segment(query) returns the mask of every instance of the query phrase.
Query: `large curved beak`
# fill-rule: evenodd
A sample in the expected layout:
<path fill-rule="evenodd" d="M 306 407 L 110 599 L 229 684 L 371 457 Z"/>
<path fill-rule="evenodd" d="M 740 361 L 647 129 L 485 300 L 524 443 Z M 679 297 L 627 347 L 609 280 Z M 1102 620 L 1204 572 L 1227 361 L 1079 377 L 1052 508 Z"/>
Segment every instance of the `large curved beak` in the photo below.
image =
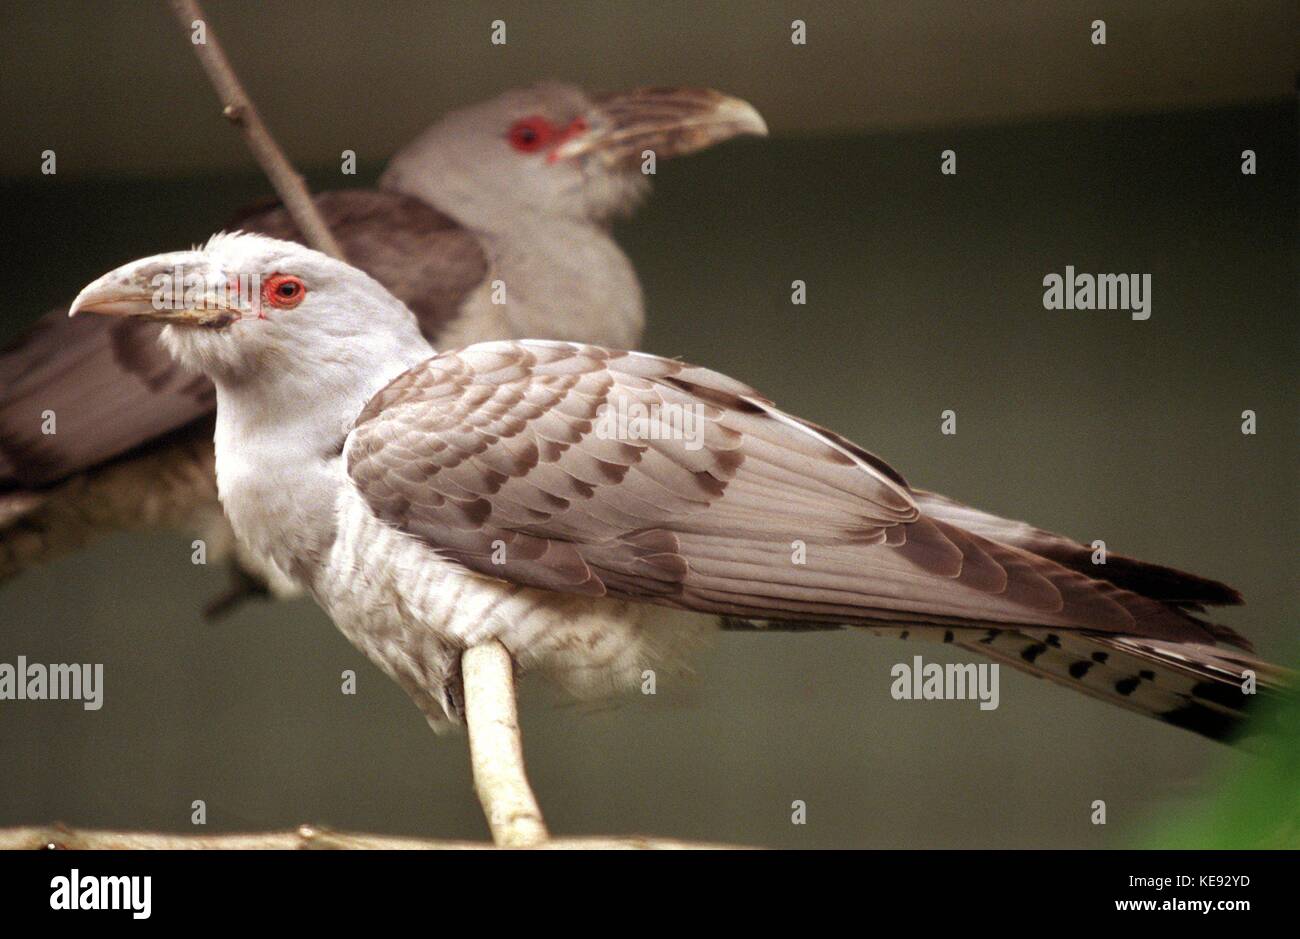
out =
<path fill-rule="evenodd" d="M 677 87 L 654 87 L 596 97 L 594 106 L 577 128 L 571 128 L 549 157 L 554 161 L 594 155 L 609 164 L 639 160 L 643 151 L 652 150 L 658 159 L 692 153 L 744 134 L 766 137 L 768 129 L 760 113 L 747 102 L 707 88 Z"/>
<path fill-rule="evenodd" d="M 174 324 L 220 326 L 239 318 L 257 295 L 253 284 L 244 282 L 245 278 L 231 279 L 222 271 L 216 269 L 201 251 L 164 253 L 135 261 L 109 272 L 88 285 L 78 294 L 69 311 L 69 317 L 84 313 L 147 319 Z"/>

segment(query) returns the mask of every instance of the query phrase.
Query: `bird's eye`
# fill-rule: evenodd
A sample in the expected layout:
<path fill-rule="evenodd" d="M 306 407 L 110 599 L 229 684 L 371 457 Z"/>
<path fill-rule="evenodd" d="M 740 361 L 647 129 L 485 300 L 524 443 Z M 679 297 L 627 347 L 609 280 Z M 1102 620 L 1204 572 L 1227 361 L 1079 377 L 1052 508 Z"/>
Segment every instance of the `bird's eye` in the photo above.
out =
<path fill-rule="evenodd" d="M 296 276 L 283 274 L 275 274 L 268 278 L 263 285 L 262 292 L 264 301 L 271 306 L 283 309 L 289 309 L 297 306 L 304 298 L 307 290 L 302 280 Z"/>
<path fill-rule="evenodd" d="M 511 146 L 518 151 L 525 153 L 536 152 L 548 144 L 554 136 L 554 128 L 546 119 L 539 116 L 533 116 L 516 121 L 509 130 L 508 139 Z"/>

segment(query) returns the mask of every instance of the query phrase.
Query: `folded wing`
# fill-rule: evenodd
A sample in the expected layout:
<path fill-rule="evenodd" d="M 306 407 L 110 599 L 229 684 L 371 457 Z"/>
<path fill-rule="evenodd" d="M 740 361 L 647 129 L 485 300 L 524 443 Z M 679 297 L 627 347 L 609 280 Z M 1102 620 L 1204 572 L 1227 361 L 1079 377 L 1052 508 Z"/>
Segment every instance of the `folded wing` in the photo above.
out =
<path fill-rule="evenodd" d="M 848 624 L 952 624 L 957 627 L 1022 624 L 1177 641 L 1211 642 L 1225 634 L 1174 607 L 1093 578 L 1024 548 L 985 537 L 927 513 L 896 471 L 849 442 L 778 410 L 751 389 L 717 373 L 650 355 L 551 342 L 500 342 L 436 356 L 401 376 L 372 400 L 357 421 L 346 450 L 349 475 L 376 515 L 479 574 L 558 591 L 641 600 L 742 618 Z"/>

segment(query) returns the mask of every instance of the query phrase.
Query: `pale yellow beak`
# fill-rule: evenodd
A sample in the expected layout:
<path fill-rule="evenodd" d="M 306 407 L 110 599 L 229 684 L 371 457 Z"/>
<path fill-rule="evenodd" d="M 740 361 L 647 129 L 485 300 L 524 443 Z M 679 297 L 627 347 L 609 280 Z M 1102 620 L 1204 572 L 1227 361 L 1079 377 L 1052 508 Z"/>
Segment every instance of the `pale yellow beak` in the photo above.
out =
<path fill-rule="evenodd" d="M 767 136 L 768 129 L 760 113 L 747 102 L 707 88 L 675 87 L 657 87 L 598 97 L 595 106 L 585 117 L 586 129 L 563 140 L 549 155 L 552 162 L 593 154 L 610 163 L 638 160 L 645 150 L 653 151 L 658 159 L 695 152 L 741 135 Z"/>
<path fill-rule="evenodd" d="M 162 254 L 135 261 L 109 272 L 88 285 L 78 294 L 69 311 L 71 317 L 84 312 L 112 316 L 141 318 L 176 324 L 211 326 L 223 325 L 237 319 L 250 308 L 249 300 L 256 295 L 215 268 L 202 252 L 190 251 Z"/>

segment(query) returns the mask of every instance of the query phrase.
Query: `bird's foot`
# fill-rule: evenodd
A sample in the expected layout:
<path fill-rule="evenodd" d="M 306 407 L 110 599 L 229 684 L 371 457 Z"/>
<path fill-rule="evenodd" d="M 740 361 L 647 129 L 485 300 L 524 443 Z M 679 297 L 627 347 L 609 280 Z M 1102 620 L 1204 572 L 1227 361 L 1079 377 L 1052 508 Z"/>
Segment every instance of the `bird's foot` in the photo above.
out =
<path fill-rule="evenodd" d="M 230 572 L 230 584 L 226 589 L 212 598 L 204 607 L 203 614 L 205 620 L 213 622 L 223 618 L 247 601 L 271 599 L 272 593 L 266 582 L 248 571 L 236 563 L 232 563 L 229 568 Z"/>

